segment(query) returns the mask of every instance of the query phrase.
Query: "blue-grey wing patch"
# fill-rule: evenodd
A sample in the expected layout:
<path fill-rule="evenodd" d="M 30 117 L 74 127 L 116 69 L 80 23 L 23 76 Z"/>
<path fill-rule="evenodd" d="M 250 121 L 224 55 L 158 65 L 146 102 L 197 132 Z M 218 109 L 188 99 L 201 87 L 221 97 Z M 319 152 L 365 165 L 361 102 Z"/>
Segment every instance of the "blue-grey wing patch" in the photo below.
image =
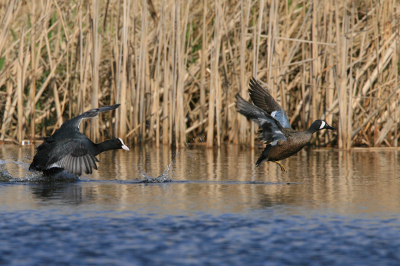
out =
<path fill-rule="evenodd" d="M 279 140 L 287 140 L 286 136 L 283 132 L 284 128 L 283 128 L 278 120 L 270 115 L 265 111 L 243 99 L 238 93 L 236 96 L 236 108 L 238 112 L 250 119 L 256 123 L 261 127 L 262 132 L 260 136 L 262 139 L 273 146 L 277 144 Z"/>
<path fill-rule="evenodd" d="M 291 126 L 284 110 L 281 107 L 281 110 L 277 111 L 273 111 L 271 114 L 271 116 L 275 118 L 275 119 L 279 121 L 283 128 L 291 128 Z"/>
<path fill-rule="evenodd" d="M 269 117 L 261 118 L 263 117 L 259 118 L 258 117 L 259 123 L 259 124 L 262 128 L 262 131 L 261 136 L 263 140 L 269 143 L 273 146 L 277 144 L 279 140 L 285 141 L 288 139 L 287 138 L 280 128 L 275 122 L 274 120 L 267 118 Z"/>

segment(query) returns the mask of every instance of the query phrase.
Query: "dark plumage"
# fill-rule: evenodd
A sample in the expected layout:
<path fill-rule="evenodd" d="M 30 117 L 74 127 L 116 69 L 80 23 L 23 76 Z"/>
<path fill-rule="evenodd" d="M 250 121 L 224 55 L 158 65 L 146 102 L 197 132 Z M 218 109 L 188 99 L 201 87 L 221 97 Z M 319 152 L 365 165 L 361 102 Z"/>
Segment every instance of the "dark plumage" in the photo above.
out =
<path fill-rule="evenodd" d="M 64 170 L 74 175 L 80 176 L 83 172 L 87 174 L 91 174 L 93 168 L 97 170 L 96 162 L 99 162 L 95 156 L 105 151 L 116 149 L 130 150 L 120 138 L 105 141 L 101 143 L 95 144 L 86 136 L 79 132 L 79 127 L 82 120 L 95 117 L 100 113 L 114 110 L 120 106 L 120 103 L 112 106 L 105 106 L 90 110 L 66 122 L 50 137 L 45 137 L 43 143 L 37 147 L 37 152 L 29 168 L 31 170 L 41 171 L 47 176 L 56 174 Z"/>
<path fill-rule="evenodd" d="M 238 112 L 255 122 L 260 126 L 260 138 L 268 144 L 255 164 L 259 166 L 265 161 L 271 161 L 276 163 L 280 166 L 282 170 L 286 172 L 285 167 L 277 161 L 290 157 L 302 149 L 311 139 L 314 132 L 323 129 L 336 130 L 322 120 L 315 120 L 307 131 L 301 132 L 292 129 L 286 114 L 283 109 L 263 87 L 259 84 L 255 78 L 251 78 L 249 93 L 254 105 L 246 101 L 238 93 L 236 96 L 236 108 Z"/>

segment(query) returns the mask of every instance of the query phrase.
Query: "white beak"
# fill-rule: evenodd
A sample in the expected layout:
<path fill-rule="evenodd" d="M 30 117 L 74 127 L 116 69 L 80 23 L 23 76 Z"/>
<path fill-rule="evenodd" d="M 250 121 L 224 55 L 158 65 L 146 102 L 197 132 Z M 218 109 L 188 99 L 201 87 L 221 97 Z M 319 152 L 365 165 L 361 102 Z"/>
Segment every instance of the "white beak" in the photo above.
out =
<path fill-rule="evenodd" d="M 131 150 L 126 146 L 121 138 L 118 139 L 121 141 L 122 145 L 122 149 L 129 151 Z"/>
<path fill-rule="evenodd" d="M 130 149 L 124 144 L 123 143 L 122 149 L 127 150 L 125 151 L 130 151 Z"/>

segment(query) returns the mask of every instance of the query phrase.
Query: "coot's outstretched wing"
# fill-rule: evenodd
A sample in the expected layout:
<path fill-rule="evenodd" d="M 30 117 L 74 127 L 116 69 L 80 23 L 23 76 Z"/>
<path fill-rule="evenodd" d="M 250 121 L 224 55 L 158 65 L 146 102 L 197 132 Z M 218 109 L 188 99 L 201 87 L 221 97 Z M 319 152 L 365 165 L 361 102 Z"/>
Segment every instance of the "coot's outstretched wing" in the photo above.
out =
<path fill-rule="evenodd" d="M 257 80 L 253 77 L 250 81 L 250 85 L 249 94 L 254 104 L 265 111 L 270 115 L 280 122 L 281 126 L 285 128 L 291 128 L 290 124 L 285 111 L 275 100 L 269 93 L 268 91 L 261 86 Z"/>
<path fill-rule="evenodd" d="M 268 143 L 271 143 L 272 146 L 275 146 L 279 140 L 287 140 L 287 136 L 284 133 L 283 128 L 279 121 L 260 108 L 250 103 L 244 99 L 238 94 L 236 96 L 236 108 L 238 112 L 250 119 L 259 125 L 262 129 L 261 138 Z"/>
<path fill-rule="evenodd" d="M 97 170 L 96 162 L 98 162 L 97 158 L 89 152 L 85 145 L 81 141 L 77 140 L 67 140 L 55 143 L 53 148 L 48 156 L 48 160 L 45 167 L 46 172 L 52 168 L 62 168 L 66 171 L 74 175 L 80 176 L 83 172 L 87 174 L 91 174 L 93 168 Z"/>
<path fill-rule="evenodd" d="M 85 119 L 92 118 L 98 116 L 99 113 L 105 112 L 117 109 L 120 105 L 121 104 L 114 104 L 116 105 L 108 106 L 103 106 L 98 108 L 92 109 L 79 115 L 78 116 L 67 121 L 62 125 L 60 129 L 63 128 L 69 128 L 69 127 L 78 129 L 79 131 L 79 127 L 82 120 Z"/>
<path fill-rule="evenodd" d="M 79 132 L 79 127 L 82 120 L 85 119 L 92 118 L 98 116 L 99 113 L 105 112 L 117 109 L 120 105 L 121 104 L 114 104 L 116 105 L 109 106 L 105 106 L 93 109 L 81 114 L 76 117 L 69 120 L 63 123 L 61 127 L 51 136 L 44 139 L 48 142 L 62 141 L 63 140 L 69 138 L 74 135 L 75 135 L 75 137 L 83 135 Z"/>

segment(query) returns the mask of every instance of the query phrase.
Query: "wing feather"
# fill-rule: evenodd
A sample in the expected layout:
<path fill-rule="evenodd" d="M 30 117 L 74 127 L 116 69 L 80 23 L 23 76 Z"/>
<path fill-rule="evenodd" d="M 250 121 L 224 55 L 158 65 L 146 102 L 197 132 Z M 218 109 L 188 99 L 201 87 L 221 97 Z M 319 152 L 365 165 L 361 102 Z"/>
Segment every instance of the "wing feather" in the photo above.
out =
<path fill-rule="evenodd" d="M 96 162 L 100 162 L 99 161 L 96 157 L 89 157 L 90 160 L 91 158 L 92 164 L 92 168 L 96 169 L 97 171 L 97 167 Z"/>
<path fill-rule="evenodd" d="M 279 140 L 287 140 L 287 135 L 286 137 L 285 131 L 280 122 L 263 110 L 256 106 L 243 99 L 238 93 L 236 96 L 236 107 L 238 112 L 250 119 L 256 123 L 261 127 L 261 136 L 260 134 L 261 139 L 269 143 L 273 146 L 277 145 Z"/>
<path fill-rule="evenodd" d="M 51 136 L 46 139 L 48 142 L 61 141 L 64 139 L 66 134 L 69 134 L 70 131 L 77 132 L 79 132 L 79 127 L 82 120 L 96 117 L 100 113 L 110 111 L 117 109 L 120 105 L 121 104 L 114 104 L 116 105 L 108 106 L 103 106 L 98 108 L 92 109 L 79 115 L 76 117 L 69 120 L 62 124 L 62 126 Z"/>
<path fill-rule="evenodd" d="M 255 105 L 260 108 L 279 121 L 283 128 L 291 128 L 287 115 L 283 108 L 279 105 L 267 90 L 261 86 L 259 82 L 253 77 L 250 81 L 249 87 L 250 85 L 249 93 L 250 97 Z"/>
<path fill-rule="evenodd" d="M 51 151 L 49 155 L 49 159 L 46 165 L 46 170 L 55 167 L 62 168 L 66 171 L 74 175 L 81 175 L 82 171 L 86 173 L 92 173 L 92 169 L 97 169 L 96 161 L 98 161 L 96 157 L 90 153 L 86 147 L 81 141 L 77 140 L 66 140 L 56 144 L 58 145 Z"/>
<path fill-rule="evenodd" d="M 86 156 L 84 157 L 86 162 L 88 171 L 87 174 L 92 174 L 92 168 L 96 167 L 97 168 L 96 164 L 94 163 L 90 163 L 92 162 L 91 158 L 92 157 Z"/>

